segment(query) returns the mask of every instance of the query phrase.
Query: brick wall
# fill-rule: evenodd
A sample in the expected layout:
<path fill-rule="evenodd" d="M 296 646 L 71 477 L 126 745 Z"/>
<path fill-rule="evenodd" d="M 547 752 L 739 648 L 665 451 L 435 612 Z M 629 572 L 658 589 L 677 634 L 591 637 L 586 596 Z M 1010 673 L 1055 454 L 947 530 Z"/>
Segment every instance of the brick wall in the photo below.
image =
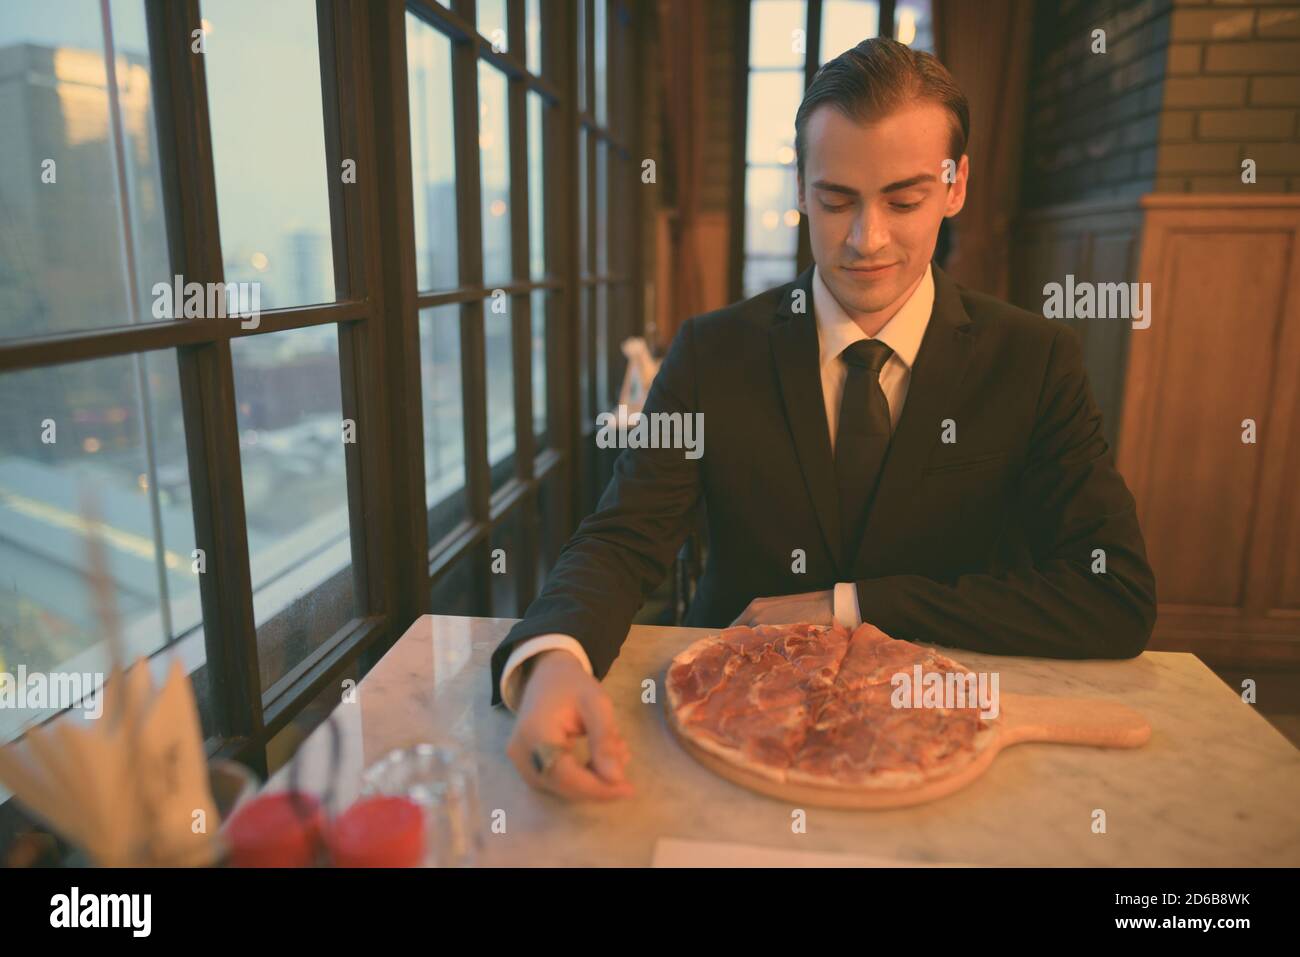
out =
<path fill-rule="evenodd" d="M 1300 3 L 1256 0 L 1039 0 L 1036 6 L 1025 146 L 1023 202 L 1027 209 L 1071 201 L 1134 198 L 1146 192 L 1300 191 Z M 1249 157 L 1257 163 L 1257 184 L 1250 186 L 1241 183 L 1241 162 Z M 1091 53 L 1091 32 L 1099 28 L 1106 31 L 1107 53 Z"/>
<path fill-rule="evenodd" d="M 1041 0 L 1036 4 L 1025 132 L 1024 180 L 1021 196 L 1026 208 L 1078 200 L 1132 198 L 1152 190 L 1155 177 L 1173 0 Z M 1106 31 L 1106 54 L 1091 53 L 1093 29 Z"/>
<path fill-rule="evenodd" d="M 1172 10 L 1168 65 L 1155 184 L 1159 192 L 1220 192 L 1247 189 L 1269 192 L 1300 192 L 1300 3 L 1181 1 Z M 1257 183 L 1252 186 L 1241 183 L 1241 164 L 1244 159 L 1255 159 Z"/>

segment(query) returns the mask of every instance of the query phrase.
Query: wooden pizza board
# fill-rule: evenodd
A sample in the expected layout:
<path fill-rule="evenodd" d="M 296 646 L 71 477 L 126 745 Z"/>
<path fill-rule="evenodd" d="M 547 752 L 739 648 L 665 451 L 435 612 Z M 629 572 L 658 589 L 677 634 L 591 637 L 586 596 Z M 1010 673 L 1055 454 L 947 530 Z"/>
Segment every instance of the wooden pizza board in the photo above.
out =
<path fill-rule="evenodd" d="M 725 779 L 755 791 L 792 802 L 815 806 L 857 809 L 886 809 L 910 806 L 938 799 L 959 790 L 983 773 L 1002 749 L 1023 742 L 1052 742 L 1115 748 L 1133 748 L 1146 744 L 1152 730 L 1141 714 L 1124 704 L 1096 699 L 1000 694 L 999 713 L 988 734 L 994 735 L 971 761 L 948 774 L 906 789 L 826 787 L 774 780 L 728 762 L 695 744 L 678 727 L 675 715 L 665 699 L 668 722 L 679 742 L 695 759 Z"/>

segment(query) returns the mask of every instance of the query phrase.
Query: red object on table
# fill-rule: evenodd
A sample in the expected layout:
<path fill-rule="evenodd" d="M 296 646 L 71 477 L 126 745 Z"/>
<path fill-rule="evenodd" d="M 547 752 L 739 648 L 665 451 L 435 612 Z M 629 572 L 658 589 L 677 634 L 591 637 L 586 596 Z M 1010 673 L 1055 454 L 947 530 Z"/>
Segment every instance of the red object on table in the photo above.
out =
<path fill-rule="evenodd" d="M 340 816 L 331 829 L 330 842 L 334 865 L 338 867 L 414 867 L 420 864 L 424 855 L 424 818 L 421 806 L 406 797 L 381 795 L 360 799 Z"/>
<path fill-rule="evenodd" d="M 317 855 L 323 843 L 325 826 L 323 811 L 316 797 L 304 793 L 276 792 L 255 797 L 237 810 L 222 830 L 230 849 L 230 865 L 238 867 L 310 867 L 317 863 Z"/>

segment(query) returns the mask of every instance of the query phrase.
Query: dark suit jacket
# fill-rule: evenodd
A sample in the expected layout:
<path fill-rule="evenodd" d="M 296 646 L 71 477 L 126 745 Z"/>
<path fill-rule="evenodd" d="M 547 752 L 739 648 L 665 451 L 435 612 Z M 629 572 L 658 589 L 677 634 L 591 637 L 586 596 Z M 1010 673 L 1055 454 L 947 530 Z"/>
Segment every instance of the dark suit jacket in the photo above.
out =
<path fill-rule="evenodd" d="M 624 450 L 599 504 L 564 547 L 544 589 L 492 656 L 492 696 L 498 703 L 501 670 L 515 643 L 547 631 L 571 634 L 583 645 L 599 678 L 618 654 L 636 610 L 665 577 L 688 530 L 689 513 L 703 495 L 710 539 L 707 563 L 685 624 L 726 627 L 753 598 L 829 589 L 838 581 L 856 581 L 862 618 L 895 638 L 994 653 L 1065 658 L 1129 658 L 1143 651 L 1155 622 L 1156 594 L 1132 497 L 1112 462 L 1083 366 L 1080 341 L 1068 327 L 963 287 L 934 266 L 935 302 L 859 545 L 843 555 L 833 463 L 822 393 L 810 269 L 788 285 L 684 322 L 651 388 L 644 410 L 704 413 L 703 457 L 691 460 L 680 450 Z M 955 422 L 956 443 L 942 442 L 945 419 Z M 796 548 L 806 555 L 806 572 L 794 572 Z M 1093 571 L 1104 552 L 1105 573 Z"/>

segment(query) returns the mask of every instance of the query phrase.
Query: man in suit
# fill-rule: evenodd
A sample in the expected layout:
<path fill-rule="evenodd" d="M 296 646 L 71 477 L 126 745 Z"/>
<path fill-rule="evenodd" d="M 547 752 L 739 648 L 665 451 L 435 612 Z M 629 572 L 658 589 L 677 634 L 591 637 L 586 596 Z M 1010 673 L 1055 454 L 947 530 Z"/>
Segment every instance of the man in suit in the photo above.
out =
<path fill-rule="evenodd" d="M 624 771 L 629 755 L 599 680 L 608 670 L 644 597 L 662 581 L 688 530 L 689 515 L 703 497 L 709 530 L 709 559 L 685 623 L 698 626 L 801 621 L 872 625 L 895 638 L 1001 654 L 1072 658 L 1136 656 L 1147 643 L 1155 618 L 1155 587 L 1130 493 L 1112 464 L 1074 333 L 1062 325 L 960 286 L 931 261 L 941 221 L 962 209 L 969 172 L 967 101 L 936 59 L 887 39 L 871 39 L 824 66 L 809 86 L 796 118 L 799 208 L 808 221 L 815 266 L 781 288 L 684 322 L 652 386 L 644 412 L 702 414 L 706 426 L 702 457 L 663 447 L 624 450 L 599 504 L 566 545 L 543 591 L 492 656 L 493 698 L 519 715 L 507 753 L 529 783 L 567 797 L 608 798 L 632 793 Z M 584 733 L 592 760 L 576 761 L 570 745 Z"/>

